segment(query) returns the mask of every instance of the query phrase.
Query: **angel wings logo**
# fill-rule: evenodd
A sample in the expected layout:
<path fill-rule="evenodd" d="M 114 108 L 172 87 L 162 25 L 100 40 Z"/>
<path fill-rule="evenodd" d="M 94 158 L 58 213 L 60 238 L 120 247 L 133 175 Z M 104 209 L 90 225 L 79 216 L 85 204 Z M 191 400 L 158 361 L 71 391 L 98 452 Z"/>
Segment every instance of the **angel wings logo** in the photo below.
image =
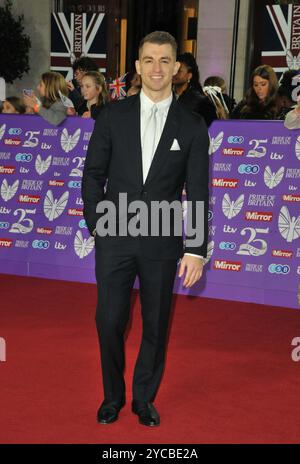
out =
<path fill-rule="evenodd" d="M 300 51 L 297 56 L 293 55 L 291 51 L 292 50 L 287 50 L 286 55 L 286 59 L 287 67 L 291 70 L 299 70 L 300 68 Z"/>
<path fill-rule="evenodd" d="M 41 175 L 45 173 L 49 168 L 51 164 L 52 158 L 51 154 L 50 156 L 49 156 L 44 160 L 42 159 L 40 155 L 38 155 L 35 162 L 35 168 L 38 174 Z"/>
<path fill-rule="evenodd" d="M 300 159 L 300 136 L 298 136 L 296 141 L 295 150 L 296 156 L 298 159 L 299 161 Z"/>
<path fill-rule="evenodd" d="M 3 124 L 0 128 L 0 141 L 4 135 L 6 127 L 6 124 Z"/>
<path fill-rule="evenodd" d="M 224 132 L 222 131 L 214 138 L 209 135 L 210 140 L 209 155 L 211 155 L 215 153 L 220 147 L 223 141 L 224 136 Z"/>
<path fill-rule="evenodd" d="M 204 265 L 208 263 L 210 260 L 212 256 L 214 249 L 214 241 L 210 241 L 208 244 L 207 249 L 207 256 L 204 260 Z"/>
<path fill-rule="evenodd" d="M 222 203 L 222 210 L 225 216 L 229 219 L 231 219 L 239 214 L 244 204 L 244 196 L 243 194 L 238 197 L 236 201 L 231 201 L 230 195 L 226 193 L 223 198 Z"/>
<path fill-rule="evenodd" d="M 90 254 L 94 247 L 94 238 L 92 237 L 87 238 L 89 239 L 84 239 L 81 231 L 79 230 L 78 230 L 74 238 L 74 248 L 75 252 L 80 259 L 84 258 Z"/>
<path fill-rule="evenodd" d="M 68 201 L 69 196 L 69 192 L 68 191 L 64 192 L 60 198 L 56 199 L 54 199 L 53 195 L 51 190 L 48 190 L 45 197 L 44 204 L 44 212 L 45 216 L 50 220 L 48 221 L 52 221 L 60 216 L 63 212 L 64 211 Z"/>
<path fill-rule="evenodd" d="M 282 180 L 284 176 L 285 169 L 282 167 L 276 172 L 272 172 L 271 168 L 267 165 L 264 172 L 264 181 L 266 186 L 270 189 L 272 189 L 279 185 Z"/>
<path fill-rule="evenodd" d="M 61 135 L 61 145 L 63 150 L 67 153 L 68 153 L 74 149 L 78 143 L 80 138 L 81 133 L 81 129 L 77 129 L 72 136 L 69 134 L 67 128 L 64 128 Z"/>
<path fill-rule="evenodd" d="M 1 195 L 2 199 L 6 202 L 13 198 L 15 195 L 18 189 L 19 185 L 19 180 L 17 180 L 11 185 L 9 185 L 6 179 L 4 179 L 1 185 Z"/>
<path fill-rule="evenodd" d="M 289 243 L 299 238 L 300 234 L 300 216 L 297 217 L 293 216 L 291 218 L 288 208 L 285 206 L 283 206 L 280 211 L 278 219 L 278 228 L 280 233 L 285 240 Z"/>

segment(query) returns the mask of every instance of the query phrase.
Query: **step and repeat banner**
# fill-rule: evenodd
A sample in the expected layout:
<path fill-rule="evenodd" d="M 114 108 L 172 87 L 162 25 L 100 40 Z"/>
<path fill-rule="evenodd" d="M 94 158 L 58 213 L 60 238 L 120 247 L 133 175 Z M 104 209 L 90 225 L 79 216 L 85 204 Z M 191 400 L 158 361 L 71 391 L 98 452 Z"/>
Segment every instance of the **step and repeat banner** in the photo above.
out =
<path fill-rule="evenodd" d="M 257 302 L 265 304 L 300 308 L 299 282 L 300 276 L 300 130 L 291 131 L 285 128 L 281 121 L 218 121 L 211 126 L 210 133 L 211 140 L 210 155 L 210 185 L 211 189 L 209 219 L 209 253 L 210 259 L 204 281 L 200 286 L 206 296 Z"/>
<path fill-rule="evenodd" d="M 285 129 L 282 122 L 254 121 L 215 121 L 211 127 L 210 170 L 209 249 L 203 279 L 191 289 L 187 290 L 181 287 L 181 280 L 176 279 L 174 291 L 178 293 L 296 308 L 300 308 L 299 284 L 300 274 L 300 130 L 292 131 Z M 94 271 L 94 239 L 90 237 L 82 213 L 83 206 L 80 194 L 83 167 L 88 144 L 93 128 L 94 120 L 69 117 L 65 123 L 58 127 L 51 126 L 38 116 L 0 115 L 0 272 L 13 274 L 87 282 L 95 282 Z M 183 199 L 183 218 L 185 215 L 185 203 Z"/>
<path fill-rule="evenodd" d="M 81 197 L 81 183 L 86 151 L 94 124 L 93 120 L 70 116 L 63 125 L 55 128 L 38 116 L 26 116 L 0 115 L 0 272 L 7 272 L 16 274 L 41 276 L 61 279 L 93 281 L 93 271 L 94 261 L 93 256 L 94 240 L 90 236 L 83 218 L 83 203 Z"/>

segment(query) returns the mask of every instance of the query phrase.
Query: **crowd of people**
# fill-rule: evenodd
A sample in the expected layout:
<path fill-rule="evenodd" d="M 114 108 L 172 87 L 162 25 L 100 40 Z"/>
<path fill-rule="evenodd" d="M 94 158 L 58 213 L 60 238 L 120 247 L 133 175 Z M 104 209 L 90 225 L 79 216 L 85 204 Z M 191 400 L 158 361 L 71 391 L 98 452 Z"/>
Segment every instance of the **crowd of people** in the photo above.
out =
<path fill-rule="evenodd" d="M 253 71 L 249 87 L 243 99 L 237 104 L 227 93 L 226 84 L 222 76 L 208 76 L 201 86 L 198 66 L 194 57 L 191 53 L 183 53 L 177 57 L 180 67 L 178 72 L 173 79 L 173 90 L 178 103 L 201 115 L 209 127 L 214 119 L 233 119 L 286 120 L 287 128 L 290 124 L 299 126 L 300 114 L 300 106 L 296 105 L 297 93 L 297 85 L 300 81 L 299 71 L 289 70 L 284 73 L 279 84 L 276 73 L 269 65 L 260 65 Z M 13 96 L 7 97 L 0 107 L 0 112 L 4 113 L 25 114 L 38 114 L 51 124 L 58 125 L 68 116 L 76 115 L 86 118 L 96 119 L 104 105 L 111 99 L 108 85 L 103 74 L 99 72 L 97 65 L 91 58 L 84 56 L 73 62 L 73 81 L 66 81 L 59 72 L 46 72 L 41 75 L 36 91 L 24 89 L 22 96 Z M 126 99 L 140 91 L 141 87 L 141 77 L 135 70 L 126 74 Z"/>

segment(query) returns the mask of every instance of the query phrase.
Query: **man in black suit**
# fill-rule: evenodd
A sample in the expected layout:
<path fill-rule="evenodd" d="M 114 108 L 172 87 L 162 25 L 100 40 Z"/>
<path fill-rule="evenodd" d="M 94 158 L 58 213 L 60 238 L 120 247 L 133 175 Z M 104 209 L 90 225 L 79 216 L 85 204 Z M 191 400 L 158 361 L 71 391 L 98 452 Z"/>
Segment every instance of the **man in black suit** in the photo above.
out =
<path fill-rule="evenodd" d="M 96 320 L 100 346 L 104 392 L 104 400 L 98 411 L 97 418 L 99 423 L 108 424 L 118 419 L 119 410 L 125 405 L 124 358 L 124 334 L 129 317 L 130 295 L 136 276 L 139 276 L 143 326 L 142 340 L 134 371 L 132 411 L 138 415 L 140 424 L 151 426 L 159 425 L 160 417 L 153 404 L 163 373 L 166 343 L 173 287 L 178 261 L 181 257 L 179 276 L 184 276 L 183 286 L 190 287 L 202 276 L 203 262 L 207 248 L 208 176 L 208 153 L 209 139 L 207 129 L 201 117 L 190 112 L 178 104 L 172 94 L 172 78 L 178 72 L 179 64 L 176 60 L 176 43 L 173 37 L 165 32 L 155 31 L 141 40 L 136 68 L 142 79 L 142 89 L 140 93 L 124 100 L 106 105 L 98 117 L 89 145 L 83 174 L 82 193 L 84 204 L 84 214 L 90 233 L 95 235 L 96 261 L 96 273 L 98 288 L 98 300 Z M 204 205 L 201 223 L 187 235 L 186 247 L 183 251 L 183 238 L 176 233 L 172 220 L 177 213 L 169 216 L 170 230 L 167 237 L 160 222 L 157 233 L 123 234 L 123 226 L 133 224 L 138 228 L 145 219 L 144 209 L 130 209 L 134 201 L 142 202 L 149 211 L 155 202 L 180 202 L 184 184 L 189 202 L 188 215 L 193 218 L 193 228 L 199 204 Z M 120 207 L 120 195 L 125 196 L 129 214 Z M 202 241 L 195 239 L 201 228 Z M 109 223 L 107 236 L 102 230 Z M 149 223 L 155 223 L 149 212 Z M 111 220 L 114 207 L 117 215 Z"/>

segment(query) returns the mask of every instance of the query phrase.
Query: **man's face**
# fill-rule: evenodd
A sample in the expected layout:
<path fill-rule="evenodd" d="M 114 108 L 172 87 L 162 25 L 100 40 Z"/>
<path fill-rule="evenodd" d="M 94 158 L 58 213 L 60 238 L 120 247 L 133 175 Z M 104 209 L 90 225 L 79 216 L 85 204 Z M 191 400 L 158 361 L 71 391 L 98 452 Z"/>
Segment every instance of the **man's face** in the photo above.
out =
<path fill-rule="evenodd" d="M 171 87 L 173 77 L 178 71 L 180 64 L 175 61 L 175 57 L 172 48 L 170 44 L 162 44 L 162 45 L 146 42 L 143 46 L 140 52 L 139 60 L 136 61 L 136 66 L 137 72 L 141 75 L 142 83 L 144 89 L 153 92 L 161 92 Z"/>
<path fill-rule="evenodd" d="M 189 72 L 188 68 L 184 63 L 180 63 L 180 67 L 177 74 L 175 75 L 173 79 L 173 83 L 176 85 L 182 85 L 187 83 L 192 77 L 192 73 L 190 72 Z"/>
<path fill-rule="evenodd" d="M 85 71 L 80 68 L 77 68 L 75 72 L 74 70 L 74 77 L 76 81 L 79 84 L 77 85 L 81 85 L 82 79 L 85 73 Z"/>

